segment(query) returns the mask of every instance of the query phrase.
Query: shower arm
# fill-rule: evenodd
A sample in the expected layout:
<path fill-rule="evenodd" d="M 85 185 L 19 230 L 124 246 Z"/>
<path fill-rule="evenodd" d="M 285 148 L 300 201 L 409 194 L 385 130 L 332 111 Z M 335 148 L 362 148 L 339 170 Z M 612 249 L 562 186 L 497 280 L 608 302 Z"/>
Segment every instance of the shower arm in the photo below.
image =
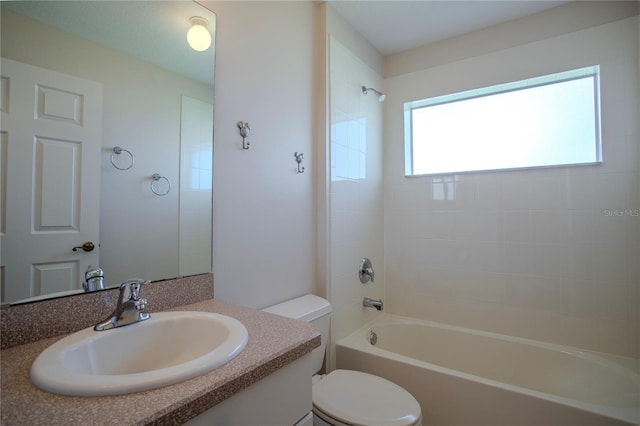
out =
<path fill-rule="evenodd" d="M 367 95 L 369 91 L 371 91 L 375 93 L 378 98 L 378 99 L 381 103 L 386 97 L 383 93 L 375 89 L 370 87 L 368 89 L 366 86 L 362 86 L 362 93 L 365 95 Z"/>

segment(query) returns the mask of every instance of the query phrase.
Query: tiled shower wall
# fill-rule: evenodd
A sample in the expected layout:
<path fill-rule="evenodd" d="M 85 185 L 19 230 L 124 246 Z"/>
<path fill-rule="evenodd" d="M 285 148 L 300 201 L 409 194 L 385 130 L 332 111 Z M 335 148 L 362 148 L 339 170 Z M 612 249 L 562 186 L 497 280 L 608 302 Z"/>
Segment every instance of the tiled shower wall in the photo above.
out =
<path fill-rule="evenodd" d="M 332 341 L 337 340 L 352 332 L 378 312 L 374 309 L 362 307 L 363 297 L 382 298 L 384 289 L 382 158 L 382 105 L 373 94 L 364 95 L 361 89 L 363 85 L 381 88 L 383 79 L 373 71 L 335 38 L 331 37 L 329 42 L 330 60 L 330 218 L 331 225 L 330 238 L 331 255 L 330 262 L 330 290 L 333 309 L 332 324 Z M 359 263 L 365 256 L 372 260 L 376 276 L 375 281 L 363 285 L 358 278 Z"/>
<path fill-rule="evenodd" d="M 638 16 L 386 79 L 387 97 L 385 123 L 385 246 L 387 307 L 393 313 L 628 356 L 639 355 L 640 257 L 640 200 Z M 534 170 L 477 173 L 432 177 L 404 177 L 402 106 L 404 102 L 596 64 L 601 64 L 602 134 L 604 163 L 596 166 L 564 167 Z"/>

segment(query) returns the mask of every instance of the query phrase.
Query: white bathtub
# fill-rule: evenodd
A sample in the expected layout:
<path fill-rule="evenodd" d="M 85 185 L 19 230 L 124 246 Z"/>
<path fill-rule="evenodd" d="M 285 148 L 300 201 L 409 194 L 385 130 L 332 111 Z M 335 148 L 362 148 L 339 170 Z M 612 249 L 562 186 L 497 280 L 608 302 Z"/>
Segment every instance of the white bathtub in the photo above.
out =
<path fill-rule="evenodd" d="M 413 394 L 422 406 L 424 425 L 533 425 L 632 425 L 640 423 L 640 379 L 637 360 L 599 354 L 562 346 L 385 314 L 336 343 L 337 368 L 353 369 L 379 375 L 397 383 Z M 371 330 L 378 336 L 376 346 L 370 343 Z"/>

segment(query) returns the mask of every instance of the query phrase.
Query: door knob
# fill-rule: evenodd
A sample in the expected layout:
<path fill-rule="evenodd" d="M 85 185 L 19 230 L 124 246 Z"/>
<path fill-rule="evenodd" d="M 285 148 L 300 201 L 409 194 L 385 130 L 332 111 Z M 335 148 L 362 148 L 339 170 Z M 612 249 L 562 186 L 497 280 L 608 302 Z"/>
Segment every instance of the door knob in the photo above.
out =
<path fill-rule="evenodd" d="M 81 249 L 85 251 L 86 252 L 90 252 L 94 250 L 95 246 L 91 241 L 89 241 L 84 243 L 80 246 L 73 247 L 73 249 L 72 249 L 74 252 L 78 250 L 76 249 Z"/>

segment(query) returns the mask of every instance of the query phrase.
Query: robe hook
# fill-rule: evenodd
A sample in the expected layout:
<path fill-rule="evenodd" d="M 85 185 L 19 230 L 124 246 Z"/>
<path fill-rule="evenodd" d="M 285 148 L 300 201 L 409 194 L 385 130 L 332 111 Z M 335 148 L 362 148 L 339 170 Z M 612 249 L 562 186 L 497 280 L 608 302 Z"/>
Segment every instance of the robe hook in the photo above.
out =
<path fill-rule="evenodd" d="M 304 167 L 301 167 L 301 164 L 304 158 L 304 154 L 302 153 L 294 152 L 294 156 L 297 163 L 297 173 L 304 173 L 305 169 Z"/>
<path fill-rule="evenodd" d="M 248 150 L 250 147 L 250 143 L 248 140 L 248 136 L 250 132 L 251 128 L 249 123 L 247 122 L 239 121 L 237 124 L 238 127 L 243 140 L 242 142 L 242 146 L 244 150 Z"/>

